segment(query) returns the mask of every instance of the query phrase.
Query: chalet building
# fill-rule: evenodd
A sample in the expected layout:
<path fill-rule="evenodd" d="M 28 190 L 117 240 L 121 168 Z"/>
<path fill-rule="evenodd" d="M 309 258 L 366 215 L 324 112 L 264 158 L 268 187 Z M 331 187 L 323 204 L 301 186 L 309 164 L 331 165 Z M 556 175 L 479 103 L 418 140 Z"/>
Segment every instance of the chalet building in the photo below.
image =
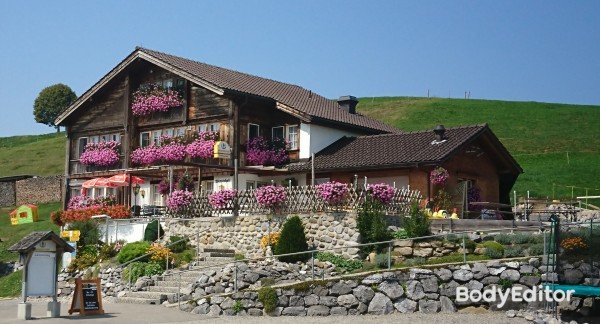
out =
<path fill-rule="evenodd" d="M 159 192 L 159 182 L 167 177 L 185 172 L 193 178 L 195 190 L 216 190 L 235 187 L 234 170 L 238 169 L 237 189 L 247 189 L 270 183 L 302 185 L 311 183 L 311 155 L 315 154 L 315 182 L 334 180 L 346 182 L 383 182 L 420 189 L 425 196 L 431 189 L 427 174 L 436 166 L 443 165 L 460 181 L 479 184 L 485 199 L 492 202 L 505 201 L 512 185 L 522 170 L 486 125 L 452 128 L 436 134 L 431 130 L 421 132 L 407 133 L 356 112 L 357 99 L 349 95 L 330 100 L 301 87 L 251 75 L 143 48 L 138 47 L 81 96 L 57 118 L 56 125 L 64 126 L 67 134 L 65 200 L 80 194 L 82 183 L 90 179 L 126 173 L 144 179 L 135 198 L 130 187 L 94 188 L 86 193 L 93 196 L 115 194 L 123 202 L 142 205 L 164 205 L 164 198 Z M 186 158 L 178 161 L 143 164 L 132 160 L 132 154 L 136 149 L 157 146 L 169 138 L 189 137 L 202 131 L 213 131 L 232 152 L 223 158 Z M 251 165 L 248 160 L 246 143 L 257 136 L 270 141 L 280 137 L 286 141 L 287 162 L 277 166 Z M 154 88 L 177 92 L 181 103 L 167 110 L 140 115 L 132 112 L 136 91 Z M 89 143 L 119 142 L 119 161 L 110 166 L 94 166 L 82 163 L 81 157 Z"/>

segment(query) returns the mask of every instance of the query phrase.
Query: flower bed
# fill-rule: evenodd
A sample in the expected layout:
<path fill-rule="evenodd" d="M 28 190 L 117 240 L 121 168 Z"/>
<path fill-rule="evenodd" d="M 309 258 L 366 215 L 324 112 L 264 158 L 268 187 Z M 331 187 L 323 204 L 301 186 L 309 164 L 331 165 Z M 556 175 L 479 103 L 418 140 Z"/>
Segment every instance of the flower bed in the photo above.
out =
<path fill-rule="evenodd" d="M 385 205 L 389 204 L 393 199 L 395 192 L 393 187 L 389 185 L 384 183 L 374 184 L 368 185 L 367 189 L 373 199 Z"/>
<path fill-rule="evenodd" d="M 447 182 L 449 178 L 449 174 L 447 170 L 442 167 L 438 167 L 431 171 L 430 176 L 430 181 L 432 184 L 440 186 L 444 186 Z"/>
<path fill-rule="evenodd" d="M 286 193 L 284 187 L 272 185 L 267 185 L 269 186 L 264 186 L 257 189 L 256 190 L 255 194 L 257 201 L 260 206 L 270 208 L 275 207 L 285 201 L 286 197 Z"/>
<path fill-rule="evenodd" d="M 178 91 L 163 88 L 155 86 L 150 86 L 136 91 L 133 95 L 133 100 L 131 108 L 132 112 L 135 116 L 144 116 L 149 115 L 155 112 L 165 112 L 172 108 L 181 106 L 183 105 L 183 101 Z"/>
<path fill-rule="evenodd" d="M 329 204 L 334 205 L 342 203 L 345 200 L 349 190 L 347 185 L 342 183 L 333 181 L 334 182 L 328 182 L 321 184 L 317 185 L 316 188 L 317 192 L 322 199 Z"/>
<path fill-rule="evenodd" d="M 213 208 L 220 209 L 227 207 L 231 202 L 236 197 L 237 193 L 234 189 L 225 189 L 224 190 L 218 191 L 210 194 L 208 197 L 209 202 Z"/>
<path fill-rule="evenodd" d="M 123 205 L 114 205 L 110 206 L 95 206 L 76 209 L 68 210 L 64 211 L 60 217 L 61 222 L 65 223 L 77 221 L 83 221 L 91 219 L 92 216 L 105 214 L 109 216 L 113 219 L 122 219 L 130 217 L 130 212 L 128 207 Z"/>
<path fill-rule="evenodd" d="M 85 147 L 83 152 L 80 157 L 80 162 L 85 165 L 94 166 L 99 166 L 103 167 L 112 166 L 118 163 L 120 159 L 119 155 L 119 151 L 120 143 L 113 141 L 107 141 L 109 142 L 92 143 L 88 143 Z"/>
<path fill-rule="evenodd" d="M 180 211 L 186 207 L 190 205 L 193 199 L 193 193 L 185 190 L 174 190 L 168 198 L 166 203 L 168 208 L 174 211 Z"/>
<path fill-rule="evenodd" d="M 278 166 L 283 164 L 289 159 L 286 151 L 286 142 L 281 139 L 276 139 L 272 141 L 269 141 L 262 137 L 256 137 L 249 140 L 246 146 L 246 156 L 247 162 L 251 165 Z"/>
<path fill-rule="evenodd" d="M 101 207 L 115 205 L 116 203 L 116 199 L 114 196 L 100 197 L 93 198 L 83 195 L 78 195 L 80 196 L 75 196 L 70 199 L 67 205 L 67 210 L 73 210 L 85 208 L 90 207 Z"/>

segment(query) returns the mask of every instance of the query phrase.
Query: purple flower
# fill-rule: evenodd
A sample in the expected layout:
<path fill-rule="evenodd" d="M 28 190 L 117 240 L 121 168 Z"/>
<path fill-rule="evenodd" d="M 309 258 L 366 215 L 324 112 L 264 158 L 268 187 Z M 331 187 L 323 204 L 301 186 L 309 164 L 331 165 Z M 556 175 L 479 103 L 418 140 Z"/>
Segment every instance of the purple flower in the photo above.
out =
<path fill-rule="evenodd" d="M 138 165 L 150 165 L 161 160 L 161 156 L 162 152 L 160 147 L 153 145 L 149 145 L 151 146 L 136 148 L 131 154 L 131 160 L 133 164 Z"/>
<path fill-rule="evenodd" d="M 267 185 L 269 186 L 264 186 L 256 189 L 255 195 L 258 203 L 260 205 L 263 207 L 267 207 L 269 208 L 274 207 L 285 201 L 286 197 L 286 193 L 284 187 L 272 185 Z"/>
<path fill-rule="evenodd" d="M 168 89 L 166 90 L 156 86 L 151 86 L 147 89 L 140 89 L 133 94 L 133 100 L 131 108 L 134 115 L 137 116 L 145 116 L 155 112 L 165 112 L 172 108 L 181 106 L 183 103 L 181 96 L 177 91 Z"/>
<path fill-rule="evenodd" d="M 102 166 L 110 166 L 114 165 L 118 163 L 120 159 L 119 154 L 119 149 L 120 143 L 113 141 L 108 141 L 106 142 L 94 143 L 90 143 L 86 145 L 83 152 L 80 157 L 80 162 L 85 165 Z"/>
<path fill-rule="evenodd" d="M 276 166 L 284 164 L 289 159 L 286 151 L 286 142 L 281 139 L 274 139 L 273 141 L 269 141 L 262 137 L 256 137 L 249 140 L 246 146 L 246 159 L 250 165 L 274 165 Z"/>
<path fill-rule="evenodd" d="M 431 171 L 430 176 L 430 181 L 435 185 L 437 185 L 444 186 L 449 178 L 449 174 L 447 170 L 442 167 L 438 167 Z"/>
<path fill-rule="evenodd" d="M 333 181 L 334 182 L 327 182 L 316 186 L 317 193 L 319 194 L 321 198 L 329 204 L 333 205 L 342 203 L 346 197 L 349 191 L 348 186 L 342 183 Z"/>
<path fill-rule="evenodd" d="M 166 203 L 168 208 L 175 211 L 180 211 L 191 204 L 193 199 L 193 193 L 186 190 L 174 190 L 168 198 Z"/>
<path fill-rule="evenodd" d="M 216 132 L 204 131 L 199 133 L 196 139 L 191 143 L 187 145 L 186 150 L 187 155 L 193 158 L 212 158 L 214 154 L 214 148 L 215 142 L 220 138 Z"/>
<path fill-rule="evenodd" d="M 208 197 L 209 202 L 213 208 L 219 209 L 226 208 L 231 202 L 236 197 L 237 193 L 234 189 L 225 189 L 224 190 L 218 191 L 211 194 Z"/>
<path fill-rule="evenodd" d="M 390 185 L 383 183 L 378 184 L 374 184 L 368 185 L 367 189 L 371 196 L 376 200 L 385 205 L 386 205 L 392 202 L 395 193 L 395 189 Z"/>

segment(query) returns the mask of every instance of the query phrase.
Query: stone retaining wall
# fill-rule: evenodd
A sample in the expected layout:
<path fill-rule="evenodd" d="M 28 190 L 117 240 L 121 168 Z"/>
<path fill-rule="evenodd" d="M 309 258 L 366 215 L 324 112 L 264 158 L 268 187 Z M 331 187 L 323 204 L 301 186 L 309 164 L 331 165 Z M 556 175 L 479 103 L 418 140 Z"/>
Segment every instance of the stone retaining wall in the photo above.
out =
<path fill-rule="evenodd" d="M 166 240 L 173 235 L 189 236 L 191 240 L 190 244 L 196 246 L 196 232 L 200 233 L 200 247 L 207 247 L 233 249 L 247 257 L 263 256 L 263 252 L 260 246 L 260 239 L 270 232 L 278 232 L 285 221 L 285 217 L 272 217 L 271 222 L 266 215 L 255 216 L 242 216 L 235 218 L 219 218 L 215 217 L 184 220 L 166 219 L 164 227 Z M 330 214 L 320 213 L 312 215 L 305 214 L 299 215 L 304 225 L 307 238 L 309 245 L 319 249 L 328 249 L 356 244 L 359 242 L 359 235 L 356 225 L 356 213 Z M 358 252 L 358 248 L 348 248 L 337 252 L 347 257 L 356 258 Z"/>
<path fill-rule="evenodd" d="M 13 182 L 0 182 L 0 207 L 10 207 L 15 206 L 15 183 Z"/>
<path fill-rule="evenodd" d="M 37 204 L 61 201 L 62 197 L 63 183 L 63 176 L 57 175 L 56 176 L 38 177 L 16 181 L 16 205 L 28 204 Z"/>

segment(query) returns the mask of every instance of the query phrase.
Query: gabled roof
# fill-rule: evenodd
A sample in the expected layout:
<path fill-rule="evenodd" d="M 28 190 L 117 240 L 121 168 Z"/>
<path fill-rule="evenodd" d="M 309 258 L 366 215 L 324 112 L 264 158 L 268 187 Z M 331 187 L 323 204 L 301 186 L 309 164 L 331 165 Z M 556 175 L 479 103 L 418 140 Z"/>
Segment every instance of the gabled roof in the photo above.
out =
<path fill-rule="evenodd" d="M 99 81 L 58 117 L 55 123 L 60 124 L 85 101 L 111 79 L 137 58 L 141 58 L 168 70 L 221 95 L 228 91 L 236 93 L 243 93 L 270 99 L 276 102 L 277 108 L 303 117 L 304 121 L 342 123 L 378 132 L 393 133 L 401 131 L 389 125 L 359 114 L 352 114 L 340 108 L 337 101 L 328 99 L 299 86 L 281 82 L 203 63 L 180 57 L 144 48 L 138 47 L 131 54 Z"/>
<path fill-rule="evenodd" d="M 449 128 L 445 130 L 446 141 L 434 145 L 435 133 L 431 130 L 393 134 L 388 134 L 353 137 L 343 137 L 322 150 L 315 154 L 315 170 L 335 170 L 369 168 L 381 168 L 404 167 L 419 165 L 437 165 L 445 161 L 474 140 L 485 134 L 492 144 L 502 155 L 504 159 L 514 173 L 522 173 L 522 169 L 506 149 L 491 131 L 487 124 Z M 301 164 L 295 164 L 288 167 L 289 171 L 306 171 L 311 169 L 311 161 Z"/>
<path fill-rule="evenodd" d="M 74 248 L 52 231 L 39 231 L 35 232 L 32 232 L 16 243 L 7 250 L 13 252 L 25 253 L 33 250 L 38 243 L 45 240 L 50 240 L 54 241 L 57 245 L 57 247 L 62 248 L 66 252 L 73 252 Z"/>

